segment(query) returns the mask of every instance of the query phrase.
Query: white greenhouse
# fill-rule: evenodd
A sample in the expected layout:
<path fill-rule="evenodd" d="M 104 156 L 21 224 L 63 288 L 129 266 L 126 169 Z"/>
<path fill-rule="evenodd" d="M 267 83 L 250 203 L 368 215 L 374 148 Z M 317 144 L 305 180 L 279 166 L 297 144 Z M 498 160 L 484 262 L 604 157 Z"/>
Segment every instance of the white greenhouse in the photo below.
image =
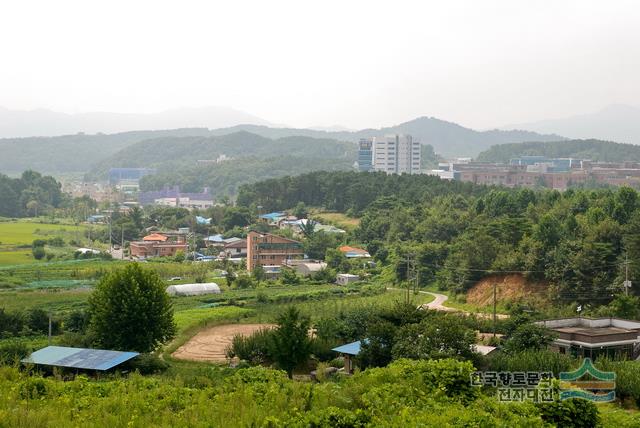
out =
<path fill-rule="evenodd" d="M 221 293 L 219 286 L 215 283 L 196 283 L 192 284 L 182 284 L 172 285 L 166 288 L 167 295 L 175 296 L 192 296 L 210 294 L 217 294 Z"/>

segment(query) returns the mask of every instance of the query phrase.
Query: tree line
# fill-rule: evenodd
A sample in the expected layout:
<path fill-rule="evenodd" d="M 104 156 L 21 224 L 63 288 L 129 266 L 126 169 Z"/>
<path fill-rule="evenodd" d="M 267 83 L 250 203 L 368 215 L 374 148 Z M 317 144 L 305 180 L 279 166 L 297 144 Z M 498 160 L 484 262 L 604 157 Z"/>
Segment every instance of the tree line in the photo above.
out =
<path fill-rule="evenodd" d="M 55 208 L 59 207 L 64 199 L 60 183 L 50 176 L 42 176 L 40 173 L 29 170 L 24 172 L 19 178 L 11 178 L 0 173 L 0 216 L 9 217 L 13 217 L 36 216 L 41 213 L 50 208 Z"/>
<path fill-rule="evenodd" d="M 554 190 L 511 189 L 445 181 L 436 177 L 361 173 L 316 173 L 271 180 L 241 187 L 238 204 L 272 210 L 290 207 L 301 201 L 310 206 L 318 206 L 359 216 L 361 222 L 350 239 L 365 245 L 373 257 L 394 267 L 395 278 L 399 281 L 417 277 L 421 285 L 436 283 L 440 288 L 463 292 L 491 273 L 520 273 L 531 279 L 548 283 L 553 297 L 561 302 L 606 303 L 625 291 L 622 287 L 626 271 L 633 284 L 630 292 L 637 294 L 636 280 L 640 278 L 640 199 L 637 191 L 627 187 L 616 189 L 571 189 L 561 193 Z"/>
<path fill-rule="evenodd" d="M 511 159 L 523 156 L 537 155 L 552 158 L 564 158 L 589 159 L 594 161 L 611 162 L 640 161 L 640 146 L 592 139 L 587 140 L 575 140 L 551 142 L 532 142 L 505 144 L 494 145 L 479 154 L 477 160 L 487 162 L 507 162 Z"/>

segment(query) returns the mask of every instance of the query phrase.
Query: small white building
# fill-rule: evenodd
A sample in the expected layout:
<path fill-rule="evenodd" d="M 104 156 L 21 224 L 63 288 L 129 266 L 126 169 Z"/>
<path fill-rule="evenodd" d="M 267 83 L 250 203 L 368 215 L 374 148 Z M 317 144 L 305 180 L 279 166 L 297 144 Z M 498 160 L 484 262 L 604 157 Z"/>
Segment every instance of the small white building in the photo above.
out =
<path fill-rule="evenodd" d="M 285 264 L 289 267 L 293 269 L 299 274 L 303 276 L 310 276 L 327 268 L 327 263 L 320 261 L 310 260 L 306 260 L 288 260 Z"/>
<path fill-rule="evenodd" d="M 339 285 L 346 285 L 350 283 L 360 281 L 360 276 L 358 275 L 344 273 L 342 274 L 338 274 L 336 279 L 336 283 Z"/>

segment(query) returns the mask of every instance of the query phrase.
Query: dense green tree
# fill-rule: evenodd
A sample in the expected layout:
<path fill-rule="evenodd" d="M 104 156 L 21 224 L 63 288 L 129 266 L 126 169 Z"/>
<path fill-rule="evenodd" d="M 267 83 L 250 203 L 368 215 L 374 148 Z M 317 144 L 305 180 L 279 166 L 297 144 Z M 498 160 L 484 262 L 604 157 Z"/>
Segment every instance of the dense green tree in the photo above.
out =
<path fill-rule="evenodd" d="M 609 304 L 609 308 L 611 311 L 611 315 L 617 317 L 630 320 L 640 320 L 640 298 L 635 296 L 631 296 L 620 294 Z"/>
<path fill-rule="evenodd" d="M 90 329 L 96 340 L 98 345 L 108 349 L 144 352 L 150 352 L 173 337 L 176 332 L 171 301 L 165 291 L 165 285 L 155 271 L 142 268 L 138 263 L 132 263 L 123 268 L 114 270 L 102 279 L 98 284 L 89 299 Z"/>
<path fill-rule="evenodd" d="M 239 207 L 230 207 L 225 210 L 225 212 L 222 224 L 225 229 L 231 229 L 235 227 L 243 227 L 248 226 L 251 222 L 252 216 L 250 212 L 247 208 Z"/>
<path fill-rule="evenodd" d="M 305 254 L 311 259 L 315 259 L 324 260 L 327 254 L 327 250 L 336 248 L 338 244 L 338 240 L 335 234 L 331 234 L 319 231 L 306 238 L 303 242 Z"/>
<path fill-rule="evenodd" d="M 449 358 L 468 359 L 472 357 L 473 352 L 471 347 L 475 342 L 475 332 L 464 326 L 456 316 L 439 315 L 428 317 L 419 324 L 408 324 L 398 330 L 397 336 L 393 346 L 392 353 L 394 358 L 430 359 Z"/>
<path fill-rule="evenodd" d="M 290 307 L 277 317 L 277 326 L 274 330 L 272 336 L 272 345 L 271 354 L 278 367 L 286 371 L 289 377 L 292 377 L 294 369 L 308 360 L 311 350 L 309 335 L 310 319 L 302 315 L 299 310 L 294 307 Z"/>
<path fill-rule="evenodd" d="M 297 274 L 295 270 L 287 268 L 283 268 L 281 272 L 280 278 L 282 283 L 286 285 L 296 285 L 300 283 L 301 282 L 301 278 Z"/>
<path fill-rule="evenodd" d="M 554 334 L 547 328 L 531 323 L 524 323 L 517 327 L 509 337 L 505 343 L 504 349 L 507 352 L 513 353 L 528 350 L 540 350 L 546 348 L 555 338 Z"/>

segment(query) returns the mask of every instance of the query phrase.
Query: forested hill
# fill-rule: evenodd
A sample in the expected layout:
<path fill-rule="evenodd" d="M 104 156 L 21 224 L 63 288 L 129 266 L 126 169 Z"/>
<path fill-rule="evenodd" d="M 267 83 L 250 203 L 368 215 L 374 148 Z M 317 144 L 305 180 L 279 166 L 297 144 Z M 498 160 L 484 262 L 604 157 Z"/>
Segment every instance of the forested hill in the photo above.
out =
<path fill-rule="evenodd" d="M 91 135 L 79 134 L 54 137 L 39 137 L 0 139 L 0 172 L 10 174 L 17 174 L 29 169 L 36 170 L 50 174 L 83 173 L 89 170 L 92 165 L 128 146 L 147 139 L 170 136 L 186 136 L 209 135 L 209 130 L 202 128 L 187 128 L 162 131 L 138 131 L 110 134 L 101 134 Z"/>
<path fill-rule="evenodd" d="M 553 158 L 568 158 L 589 159 L 595 161 L 613 162 L 632 161 L 640 161 L 640 145 L 626 144 L 590 139 L 588 140 L 573 140 L 550 142 L 528 142 L 524 143 L 495 145 L 478 155 L 477 161 L 496 162 L 507 162 L 511 159 L 527 155 L 538 155 Z"/>
<path fill-rule="evenodd" d="M 228 158 L 237 159 L 247 157 L 260 158 L 264 159 L 285 156 L 320 159 L 348 159 L 352 164 L 356 158 L 356 148 L 355 144 L 326 139 L 316 139 L 308 137 L 287 137 L 274 140 L 247 132 L 237 132 L 228 135 L 209 137 L 168 137 L 149 140 L 137 143 L 125 148 L 99 163 L 94 169 L 97 173 L 105 173 L 110 167 L 136 167 L 173 168 L 186 166 L 192 168 L 196 167 L 199 161 L 215 161 L 219 156 L 224 155 Z"/>
<path fill-rule="evenodd" d="M 317 172 L 295 177 L 287 177 L 243 186 L 238 197 L 238 204 L 246 206 L 262 206 L 269 210 L 291 209 L 301 200 L 308 205 L 347 213 L 360 218 L 360 224 L 351 238 L 354 244 L 365 246 L 378 260 L 393 263 L 399 279 L 406 273 L 406 255 L 413 254 L 419 267 L 419 280 L 424 285 L 436 283 L 443 289 L 465 291 L 485 276 L 495 273 L 520 272 L 529 279 L 548 283 L 553 291 L 548 297 L 562 302 L 605 303 L 623 291 L 624 266 L 627 256 L 634 295 L 640 292 L 640 224 L 640 198 L 638 192 L 627 187 L 611 190 L 568 190 L 561 193 L 554 190 L 509 189 L 474 185 L 427 176 L 387 176 L 383 174 Z"/>
<path fill-rule="evenodd" d="M 237 132 L 229 135 L 213 137 L 162 138 L 138 143 L 121 151 L 103 162 L 95 169 L 93 178 L 104 178 L 109 167 L 153 167 L 157 169 L 157 174 L 144 177 L 141 184 L 143 190 L 156 190 L 166 186 L 180 185 L 184 191 L 199 191 L 205 187 L 209 187 L 215 196 L 235 194 L 238 186 L 255 181 L 319 170 L 335 171 L 351 169 L 356 158 L 356 144 L 325 139 L 316 139 L 308 137 L 287 137 L 274 140 L 246 132 Z M 223 154 L 229 159 L 216 163 L 216 159 Z"/>

